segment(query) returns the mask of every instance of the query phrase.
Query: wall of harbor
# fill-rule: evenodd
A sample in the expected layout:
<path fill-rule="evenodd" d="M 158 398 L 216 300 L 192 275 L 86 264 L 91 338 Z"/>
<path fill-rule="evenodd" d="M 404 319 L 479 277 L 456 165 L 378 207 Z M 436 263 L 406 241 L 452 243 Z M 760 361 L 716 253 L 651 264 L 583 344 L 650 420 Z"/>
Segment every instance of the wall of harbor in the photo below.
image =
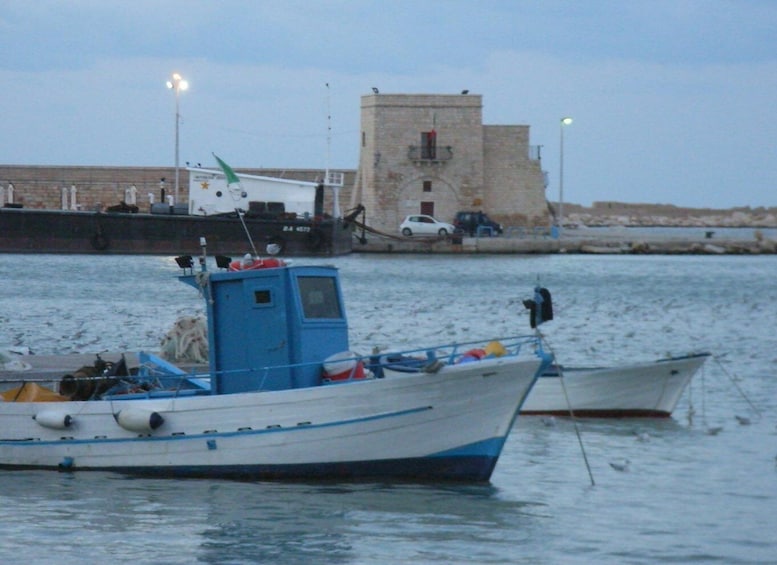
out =
<path fill-rule="evenodd" d="M 367 237 L 365 243 L 354 242 L 354 252 L 367 253 L 466 254 L 590 254 L 610 255 L 637 254 L 688 255 L 734 255 L 777 254 L 777 240 L 757 235 L 751 240 L 708 238 L 704 235 L 696 236 L 667 237 L 660 235 L 634 238 L 614 237 L 605 235 L 569 236 L 554 238 L 543 236 L 513 237 L 499 237 L 395 238 Z"/>
<path fill-rule="evenodd" d="M 366 233 L 365 244 L 356 242 L 353 249 L 358 252 L 463 253 L 690 253 L 728 254 L 774 253 L 775 242 L 768 237 L 754 238 L 750 241 L 728 241 L 716 235 L 710 240 L 701 229 L 697 238 L 683 239 L 660 237 L 648 238 L 595 236 L 581 234 L 582 230 L 566 229 L 561 239 L 552 239 L 546 227 L 528 231 L 513 228 L 508 224 L 503 237 L 429 239 L 403 238 L 393 231 L 384 236 Z M 68 208 L 71 187 L 76 186 L 78 208 L 85 210 L 102 209 L 124 201 L 127 188 L 134 186 L 137 192 L 137 204 L 142 211 L 148 209 L 149 193 L 154 195 L 154 201 L 160 201 L 162 187 L 167 195 L 174 194 L 174 167 L 105 167 L 0 165 L 0 185 L 6 198 L 9 183 L 14 186 L 14 201 L 27 208 L 48 209 L 62 209 L 62 188 L 68 191 Z M 611 202 L 595 202 L 590 208 L 565 202 L 565 225 L 570 226 L 669 226 L 710 228 L 710 232 L 719 227 L 777 228 L 777 207 L 739 207 L 728 209 L 686 208 L 662 204 L 632 204 Z M 242 173 L 314 181 L 323 177 L 323 171 L 314 169 L 265 169 L 235 168 Z M 348 205 L 356 171 L 345 171 L 345 185 L 340 196 L 341 206 Z M 188 201 L 188 171 L 181 168 L 179 197 L 182 202 Z M 326 194 L 325 209 L 331 209 L 332 194 Z"/>
<path fill-rule="evenodd" d="M 73 209 L 72 188 L 76 189 L 75 208 L 83 210 L 100 210 L 119 203 L 125 200 L 131 187 L 135 187 L 137 207 L 146 212 L 150 207 L 150 201 L 161 202 L 163 191 L 165 196 L 175 195 L 175 167 L 48 166 L 0 165 L 0 188 L 2 192 L 2 205 L 8 202 L 8 185 L 13 186 L 13 202 L 27 208 L 61 210 L 65 201 L 67 209 Z M 263 169 L 235 167 L 236 172 L 241 173 L 316 182 L 324 177 L 324 171 L 316 169 Z M 180 168 L 178 201 L 182 203 L 188 202 L 189 177 L 186 168 Z M 345 185 L 340 198 L 341 202 L 347 202 L 350 197 L 350 188 L 353 184 L 354 171 L 345 171 Z M 331 210 L 333 197 L 331 193 L 325 193 L 325 209 Z"/>

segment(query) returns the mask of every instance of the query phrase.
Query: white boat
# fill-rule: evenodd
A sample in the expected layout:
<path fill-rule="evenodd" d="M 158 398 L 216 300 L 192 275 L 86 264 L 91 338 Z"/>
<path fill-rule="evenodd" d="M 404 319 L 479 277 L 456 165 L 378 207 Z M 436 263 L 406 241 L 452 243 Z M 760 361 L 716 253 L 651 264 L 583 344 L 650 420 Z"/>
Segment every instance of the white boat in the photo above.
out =
<path fill-rule="evenodd" d="M 209 371 L 205 374 L 189 373 L 153 355 L 140 353 L 137 374 L 128 374 L 122 363 L 100 369 L 98 376 L 69 376 L 55 392 L 27 382 L 3 393 L 0 405 L 0 467 L 5 469 L 96 470 L 165 477 L 213 477 L 247 479 L 391 479 L 488 481 L 522 404 L 540 374 L 550 363 L 535 337 L 502 338 L 500 355 L 474 362 L 460 362 L 473 344 L 429 347 L 424 370 L 384 379 L 381 357 L 361 357 L 349 352 L 348 331 L 337 268 L 326 266 L 290 266 L 276 259 L 232 264 L 229 270 L 208 270 L 204 242 L 200 270 L 195 274 L 190 256 L 181 279 L 203 294 L 208 312 Z"/>
<path fill-rule="evenodd" d="M 569 416 L 571 411 L 577 417 L 669 417 L 693 377 L 709 357 L 709 352 L 669 358 L 655 361 L 608 368 L 572 368 L 552 366 L 541 375 L 521 409 L 521 415 L 546 415 Z"/>

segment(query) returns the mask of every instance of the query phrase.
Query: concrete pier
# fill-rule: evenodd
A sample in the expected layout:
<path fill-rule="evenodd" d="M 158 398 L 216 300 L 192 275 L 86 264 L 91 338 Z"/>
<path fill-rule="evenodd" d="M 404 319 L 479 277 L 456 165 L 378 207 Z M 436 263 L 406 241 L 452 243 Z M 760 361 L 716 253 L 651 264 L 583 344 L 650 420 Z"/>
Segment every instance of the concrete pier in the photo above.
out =
<path fill-rule="evenodd" d="M 754 254 L 777 254 L 777 241 L 762 237 L 751 240 L 716 238 L 712 229 L 697 236 L 676 236 L 659 234 L 648 236 L 635 234 L 632 238 L 626 233 L 593 233 L 589 230 L 567 230 L 561 237 L 553 238 L 547 236 L 525 237 L 429 237 L 396 238 L 377 235 L 368 236 L 365 244 L 355 241 L 353 251 L 357 253 L 418 253 L 483 254 L 551 254 L 558 253 L 581 254 L 691 254 L 695 255 Z"/>

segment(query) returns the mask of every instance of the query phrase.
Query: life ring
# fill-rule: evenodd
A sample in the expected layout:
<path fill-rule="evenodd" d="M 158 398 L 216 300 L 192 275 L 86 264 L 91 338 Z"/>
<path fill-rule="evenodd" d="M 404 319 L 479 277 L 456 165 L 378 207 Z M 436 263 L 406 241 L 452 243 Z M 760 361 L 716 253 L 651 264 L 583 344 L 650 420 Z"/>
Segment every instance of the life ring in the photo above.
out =
<path fill-rule="evenodd" d="M 306 236 L 306 244 L 309 250 L 314 251 L 318 251 L 322 246 L 325 240 L 325 236 L 321 229 L 317 228 L 313 228 Z"/>
<path fill-rule="evenodd" d="M 110 241 L 108 237 L 100 231 L 98 231 L 90 238 L 90 242 L 92 246 L 95 250 L 102 251 L 106 250 L 109 247 Z"/>
<path fill-rule="evenodd" d="M 230 271 L 257 270 L 257 269 L 274 268 L 285 266 L 287 264 L 281 259 L 276 258 L 254 259 L 249 255 L 241 259 L 230 262 L 228 269 Z"/>

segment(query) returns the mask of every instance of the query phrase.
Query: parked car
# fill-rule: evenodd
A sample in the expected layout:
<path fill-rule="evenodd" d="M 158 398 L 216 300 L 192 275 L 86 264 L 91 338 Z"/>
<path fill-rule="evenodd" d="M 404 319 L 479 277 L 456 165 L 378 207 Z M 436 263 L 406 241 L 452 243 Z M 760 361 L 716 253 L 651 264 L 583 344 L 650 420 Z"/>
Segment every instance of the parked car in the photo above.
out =
<path fill-rule="evenodd" d="M 499 235 L 503 233 L 503 226 L 492 220 L 483 212 L 473 212 L 461 211 L 456 214 L 454 221 L 454 226 L 473 237 L 477 232 L 480 226 L 490 228 L 495 235 Z"/>
<path fill-rule="evenodd" d="M 427 215 L 408 215 L 400 225 L 400 232 L 405 236 L 409 237 L 415 235 L 438 235 L 443 236 L 451 234 L 455 231 L 455 227 L 451 224 L 438 221 L 434 217 Z"/>

